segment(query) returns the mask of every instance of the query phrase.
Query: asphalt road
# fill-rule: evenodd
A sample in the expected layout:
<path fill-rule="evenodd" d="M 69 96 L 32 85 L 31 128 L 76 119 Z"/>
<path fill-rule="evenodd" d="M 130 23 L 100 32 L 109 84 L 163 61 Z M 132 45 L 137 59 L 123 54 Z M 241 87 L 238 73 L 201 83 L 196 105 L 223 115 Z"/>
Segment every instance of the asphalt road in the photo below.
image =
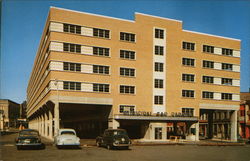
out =
<path fill-rule="evenodd" d="M 31 149 L 18 151 L 14 145 L 14 139 L 15 135 L 9 135 L 1 136 L 0 140 L 1 146 L 1 160 L 6 161 L 197 161 L 250 161 L 250 145 L 242 146 L 208 146 L 186 145 L 173 145 L 151 146 L 133 146 L 128 150 L 108 150 L 104 148 L 100 148 L 93 146 L 86 147 L 82 147 L 79 149 L 58 149 L 53 146 L 48 146 L 43 150 L 33 150 Z"/>

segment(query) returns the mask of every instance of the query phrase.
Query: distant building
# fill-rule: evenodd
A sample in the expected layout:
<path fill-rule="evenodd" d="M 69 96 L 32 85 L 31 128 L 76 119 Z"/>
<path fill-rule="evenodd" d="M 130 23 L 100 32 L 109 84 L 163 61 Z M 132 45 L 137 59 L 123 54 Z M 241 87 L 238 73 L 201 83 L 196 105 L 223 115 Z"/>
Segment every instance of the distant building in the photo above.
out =
<path fill-rule="evenodd" d="M 240 95 L 241 101 L 240 108 L 238 116 L 240 126 L 239 127 L 239 133 L 242 138 L 249 138 L 250 136 L 250 92 L 245 92 L 241 93 L 241 97 Z"/>
<path fill-rule="evenodd" d="M 42 135 L 52 139 L 59 128 L 74 128 L 82 138 L 93 138 L 102 133 L 105 128 L 125 128 L 131 138 L 147 140 L 165 140 L 182 137 L 187 140 L 196 140 L 200 138 L 237 140 L 237 113 L 240 103 L 240 52 L 241 40 L 185 30 L 181 21 L 139 13 L 135 13 L 135 20 L 127 20 L 65 9 L 52 7 L 50 9 L 27 88 L 27 114 L 30 127 L 39 130 Z"/>
<path fill-rule="evenodd" d="M 18 127 L 17 126 L 17 120 L 20 116 L 20 104 L 17 103 L 8 99 L 1 99 L 0 102 L 0 130 L 5 130 L 11 127 L 14 128 Z"/>

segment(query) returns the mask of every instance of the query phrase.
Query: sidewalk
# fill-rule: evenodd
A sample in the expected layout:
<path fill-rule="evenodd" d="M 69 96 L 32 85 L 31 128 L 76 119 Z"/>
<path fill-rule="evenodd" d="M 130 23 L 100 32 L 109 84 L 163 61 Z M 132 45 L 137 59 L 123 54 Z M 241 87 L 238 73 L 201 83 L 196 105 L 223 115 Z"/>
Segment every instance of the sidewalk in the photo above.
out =
<path fill-rule="evenodd" d="M 136 140 L 132 140 L 132 146 L 146 146 L 163 145 L 189 145 L 206 146 L 243 146 L 246 144 L 244 143 L 230 142 L 226 140 L 209 140 L 191 141 L 182 140 L 178 141 L 148 141 Z M 95 139 L 81 139 L 80 142 L 81 146 L 96 146 L 96 144 Z M 50 140 L 46 138 L 42 137 L 42 141 L 45 145 L 49 145 L 49 146 L 53 145 L 53 140 Z"/>

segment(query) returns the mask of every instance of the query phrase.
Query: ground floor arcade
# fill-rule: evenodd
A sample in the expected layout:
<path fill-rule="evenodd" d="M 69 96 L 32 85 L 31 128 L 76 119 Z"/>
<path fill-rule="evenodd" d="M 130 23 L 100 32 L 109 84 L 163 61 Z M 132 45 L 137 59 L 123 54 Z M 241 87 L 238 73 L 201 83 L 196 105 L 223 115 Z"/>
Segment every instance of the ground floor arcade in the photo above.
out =
<path fill-rule="evenodd" d="M 76 130 L 78 136 L 81 138 L 93 139 L 102 134 L 105 129 L 110 128 L 122 128 L 127 130 L 128 134 L 131 139 L 151 140 L 169 140 L 175 138 L 196 141 L 200 139 L 225 139 L 233 141 L 237 140 L 237 114 L 235 110 L 201 109 L 200 112 L 201 119 L 191 116 L 186 116 L 181 114 L 173 115 L 142 114 L 134 114 L 130 115 L 124 114 L 114 115 L 112 109 L 112 101 L 100 100 L 94 102 L 88 101 L 90 100 L 76 102 L 67 100 L 55 101 L 52 100 L 45 103 L 29 117 L 29 128 L 36 129 L 39 131 L 42 136 L 52 139 L 56 135 L 59 128 L 72 128 Z M 73 102 L 75 103 L 68 103 Z"/>

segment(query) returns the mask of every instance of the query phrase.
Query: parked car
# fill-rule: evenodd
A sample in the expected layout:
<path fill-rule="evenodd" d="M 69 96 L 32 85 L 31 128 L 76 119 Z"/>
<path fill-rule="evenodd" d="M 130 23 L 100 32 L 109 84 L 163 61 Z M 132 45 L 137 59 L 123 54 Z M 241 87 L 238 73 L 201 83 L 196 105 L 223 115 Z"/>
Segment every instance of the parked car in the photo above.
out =
<path fill-rule="evenodd" d="M 59 129 L 58 133 L 54 138 L 54 144 L 59 148 L 63 146 L 79 146 L 80 144 L 80 140 L 79 136 L 78 138 L 74 129 Z"/>
<path fill-rule="evenodd" d="M 42 148 L 43 146 L 39 133 L 37 130 L 29 129 L 24 129 L 19 132 L 18 136 L 15 140 L 17 149 L 19 150 L 25 147 L 31 147 Z"/>
<path fill-rule="evenodd" d="M 107 149 L 117 148 L 122 147 L 126 149 L 128 149 L 131 144 L 131 140 L 130 140 L 126 131 L 127 130 L 121 129 L 107 129 L 103 132 L 105 133 L 101 136 L 98 136 L 96 139 L 96 145 L 99 147 L 103 146 L 107 147 Z"/>

